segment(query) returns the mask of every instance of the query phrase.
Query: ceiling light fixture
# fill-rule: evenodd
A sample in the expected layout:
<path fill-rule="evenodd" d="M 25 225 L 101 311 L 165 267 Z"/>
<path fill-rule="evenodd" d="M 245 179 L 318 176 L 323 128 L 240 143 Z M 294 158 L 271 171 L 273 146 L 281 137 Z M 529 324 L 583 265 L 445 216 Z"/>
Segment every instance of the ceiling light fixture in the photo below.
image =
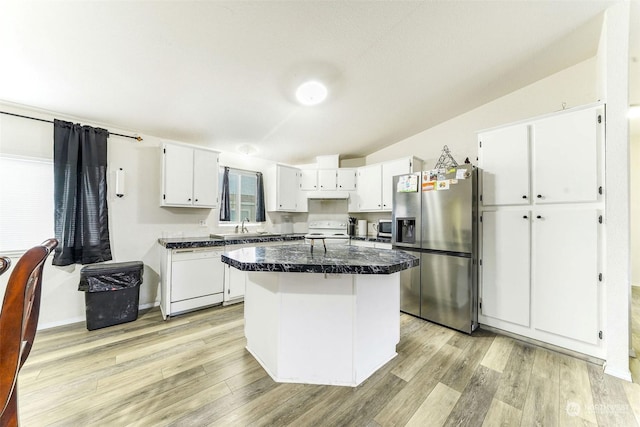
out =
<path fill-rule="evenodd" d="M 327 95 L 327 88 L 321 83 L 317 81 L 309 81 L 304 83 L 299 86 L 296 92 L 296 97 L 298 101 L 302 104 L 306 106 L 311 106 L 316 105 L 322 102 L 326 99 Z"/>

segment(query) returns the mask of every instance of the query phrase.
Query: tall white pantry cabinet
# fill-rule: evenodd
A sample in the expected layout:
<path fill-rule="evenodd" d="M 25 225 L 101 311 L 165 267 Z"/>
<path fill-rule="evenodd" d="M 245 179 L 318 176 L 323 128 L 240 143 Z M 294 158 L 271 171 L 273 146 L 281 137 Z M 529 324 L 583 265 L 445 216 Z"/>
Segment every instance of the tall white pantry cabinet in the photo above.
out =
<path fill-rule="evenodd" d="M 479 323 L 598 358 L 605 358 L 602 332 L 604 287 L 603 255 L 605 200 L 604 171 L 605 105 L 598 104 L 580 107 L 485 131 L 479 132 L 480 202 L 480 227 L 481 233 Z"/>

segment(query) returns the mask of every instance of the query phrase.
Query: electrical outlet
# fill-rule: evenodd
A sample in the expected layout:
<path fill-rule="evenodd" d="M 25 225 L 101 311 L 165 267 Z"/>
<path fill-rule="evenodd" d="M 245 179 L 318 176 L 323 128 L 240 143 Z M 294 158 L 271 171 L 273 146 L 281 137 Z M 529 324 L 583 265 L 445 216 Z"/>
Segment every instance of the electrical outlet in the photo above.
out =
<path fill-rule="evenodd" d="M 200 225 L 198 226 L 206 226 L 206 220 L 201 220 L 203 219 L 199 220 L 198 224 Z"/>

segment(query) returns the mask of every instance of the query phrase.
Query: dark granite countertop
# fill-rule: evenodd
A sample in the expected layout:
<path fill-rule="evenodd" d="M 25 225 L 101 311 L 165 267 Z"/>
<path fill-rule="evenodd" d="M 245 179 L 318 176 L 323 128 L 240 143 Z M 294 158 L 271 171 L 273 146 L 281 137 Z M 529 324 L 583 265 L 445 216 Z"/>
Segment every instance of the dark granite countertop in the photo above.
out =
<path fill-rule="evenodd" d="M 390 274 L 420 265 L 419 259 L 403 251 L 362 247 L 346 245 L 329 245 L 326 252 L 319 245 L 312 251 L 310 245 L 287 245 L 285 246 L 253 247 L 242 248 L 223 253 L 221 261 L 243 271 L 323 273 L 338 274 Z"/>
<path fill-rule="evenodd" d="M 220 247 L 238 244 L 259 243 L 281 241 L 292 241 L 304 239 L 304 235 L 298 234 L 280 235 L 258 236 L 245 237 L 231 240 L 218 237 L 207 236 L 197 237 L 163 238 L 158 238 L 158 243 L 167 249 L 184 249 L 193 248 Z"/>

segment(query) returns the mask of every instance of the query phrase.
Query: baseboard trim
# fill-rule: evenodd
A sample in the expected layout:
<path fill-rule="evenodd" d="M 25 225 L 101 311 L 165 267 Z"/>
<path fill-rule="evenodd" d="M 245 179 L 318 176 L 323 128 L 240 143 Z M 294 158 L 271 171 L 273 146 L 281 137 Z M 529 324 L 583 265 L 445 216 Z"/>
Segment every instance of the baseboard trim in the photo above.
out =
<path fill-rule="evenodd" d="M 87 318 L 83 317 L 75 317 L 61 320 L 53 322 L 38 324 L 37 330 L 39 331 L 53 328 L 63 326 L 65 326 L 77 323 L 85 322 Z M 139 310 L 149 309 L 160 305 L 159 301 L 156 302 L 139 305 Z"/>

